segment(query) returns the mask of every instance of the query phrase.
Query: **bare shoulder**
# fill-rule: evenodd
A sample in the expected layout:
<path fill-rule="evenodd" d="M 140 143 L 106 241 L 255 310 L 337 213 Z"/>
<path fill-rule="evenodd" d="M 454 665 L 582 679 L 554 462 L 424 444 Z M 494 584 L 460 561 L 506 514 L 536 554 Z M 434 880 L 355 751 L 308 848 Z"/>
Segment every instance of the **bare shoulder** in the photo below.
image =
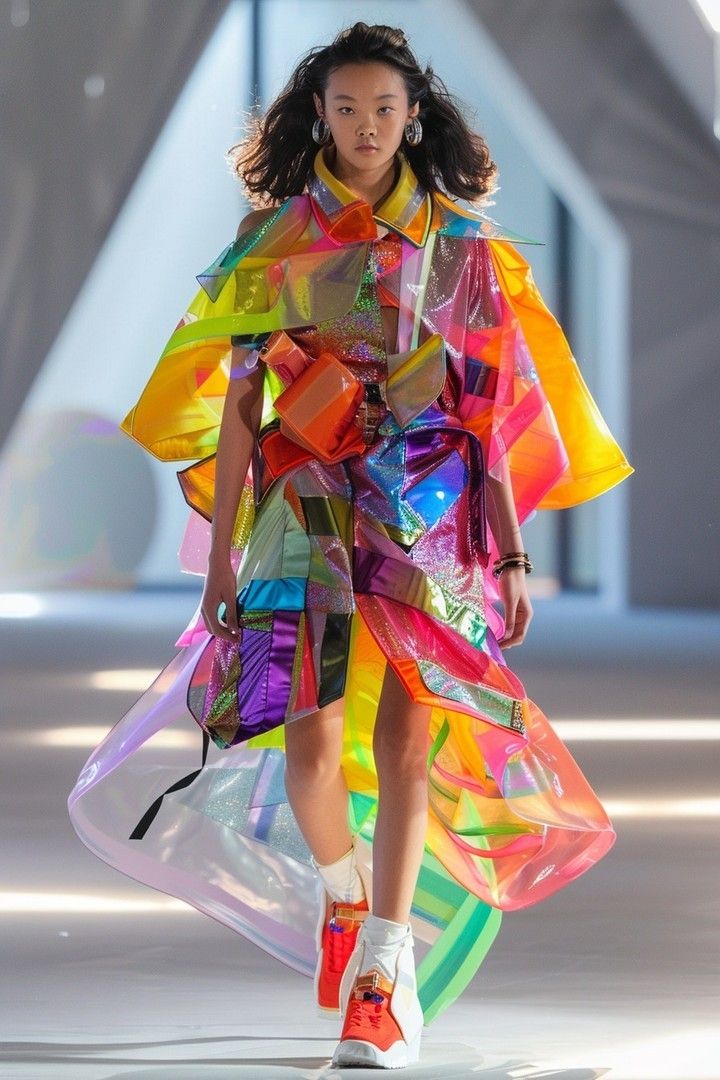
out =
<path fill-rule="evenodd" d="M 241 221 L 237 231 L 236 239 L 255 228 L 275 212 L 274 207 L 251 210 Z"/>

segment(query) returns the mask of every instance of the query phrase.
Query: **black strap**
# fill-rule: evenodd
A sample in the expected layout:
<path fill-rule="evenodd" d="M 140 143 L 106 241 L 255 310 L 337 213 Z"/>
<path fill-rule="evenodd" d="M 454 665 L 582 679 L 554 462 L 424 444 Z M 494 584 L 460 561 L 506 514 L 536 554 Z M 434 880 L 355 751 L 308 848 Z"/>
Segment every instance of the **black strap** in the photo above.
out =
<path fill-rule="evenodd" d="M 190 785 L 203 769 L 206 763 L 209 744 L 209 735 L 203 728 L 203 742 L 201 767 L 176 782 L 157 798 L 144 814 L 130 835 L 129 839 L 142 839 L 158 812 L 165 796 Z"/>

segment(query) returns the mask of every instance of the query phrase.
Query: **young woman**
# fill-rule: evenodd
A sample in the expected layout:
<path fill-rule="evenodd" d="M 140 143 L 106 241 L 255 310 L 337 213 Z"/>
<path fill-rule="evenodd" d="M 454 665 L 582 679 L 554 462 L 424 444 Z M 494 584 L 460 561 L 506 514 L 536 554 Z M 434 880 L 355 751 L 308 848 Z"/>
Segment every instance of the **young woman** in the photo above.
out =
<path fill-rule="evenodd" d="M 317 1005 L 343 1015 L 334 1063 L 399 1067 L 418 1059 L 421 1030 L 465 988 L 497 933 L 501 913 L 537 903 L 593 866 L 615 841 L 612 825 L 580 770 L 504 659 L 507 649 L 524 641 L 532 615 L 520 524 L 537 508 L 568 507 L 605 491 L 633 472 L 595 407 L 560 328 L 545 306 L 511 234 L 477 209 L 493 188 L 496 166 L 435 73 L 420 68 L 401 30 L 357 23 L 301 60 L 287 85 L 231 159 L 255 208 L 209 269 L 123 429 L 159 458 L 195 461 L 177 475 L 192 515 L 182 554 L 185 568 L 206 573 L 201 606 L 177 643 L 184 647 L 89 760 L 69 800 L 72 822 L 89 847 L 126 873 L 188 900 L 313 977 Z M 202 766 L 158 795 L 168 758 L 149 736 L 188 717 L 203 728 Z M 432 946 L 416 973 L 413 932 Z M 129 836 L 122 830 L 154 799 Z"/>

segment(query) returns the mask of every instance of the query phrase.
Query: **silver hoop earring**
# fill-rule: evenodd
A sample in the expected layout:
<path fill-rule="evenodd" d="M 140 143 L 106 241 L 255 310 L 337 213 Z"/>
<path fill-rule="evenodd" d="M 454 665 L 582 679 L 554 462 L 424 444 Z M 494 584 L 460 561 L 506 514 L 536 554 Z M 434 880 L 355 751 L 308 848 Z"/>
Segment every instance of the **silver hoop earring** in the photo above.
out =
<path fill-rule="evenodd" d="M 326 120 L 322 117 L 318 116 L 312 126 L 312 139 L 318 144 L 322 145 L 328 141 L 330 134 L 330 127 Z"/>
<path fill-rule="evenodd" d="M 422 126 L 417 116 L 415 116 L 405 125 L 404 132 L 406 140 L 410 146 L 414 146 L 420 144 L 422 137 Z"/>

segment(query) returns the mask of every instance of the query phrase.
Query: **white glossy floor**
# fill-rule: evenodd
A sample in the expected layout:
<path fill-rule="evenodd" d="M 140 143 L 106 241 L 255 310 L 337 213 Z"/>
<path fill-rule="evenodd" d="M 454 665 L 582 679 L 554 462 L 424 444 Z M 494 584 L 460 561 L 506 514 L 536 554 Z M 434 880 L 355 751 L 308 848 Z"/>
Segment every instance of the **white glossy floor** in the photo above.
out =
<path fill-rule="evenodd" d="M 720 820 L 720 617 L 646 612 L 618 622 L 575 601 L 538 601 L 529 641 L 506 655 L 569 746 L 615 822 L 619 836 L 614 848 L 593 870 L 539 906 L 507 915 L 494 946 L 469 991 L 423 1034 L 422 1063 L 394 1075 L 433 1078 L 671 1080 L 720 1079 L 720 852 L 717 845 Z M 208 1080 L 379 1076 L 377 1070 L 329 1070 L 338 1022 L 315 1018 L 311 984 L 220 924 L 116 872 L 94 857 L 78 840 L 66 815 L 66 798 L 90 750 L 136 699 L 143 687 L 101 688 L 88 679 L 96 670 L 159 669 L 174 655 L 173 642 L 196 607 L 195 592 L 53 594 L 0 598 L 1 746 L 4 769 L 0 793 L 4 840 L 1 857 L 2 997 L 0 1020 L 0 1076 L 49 1080 Z"/>

